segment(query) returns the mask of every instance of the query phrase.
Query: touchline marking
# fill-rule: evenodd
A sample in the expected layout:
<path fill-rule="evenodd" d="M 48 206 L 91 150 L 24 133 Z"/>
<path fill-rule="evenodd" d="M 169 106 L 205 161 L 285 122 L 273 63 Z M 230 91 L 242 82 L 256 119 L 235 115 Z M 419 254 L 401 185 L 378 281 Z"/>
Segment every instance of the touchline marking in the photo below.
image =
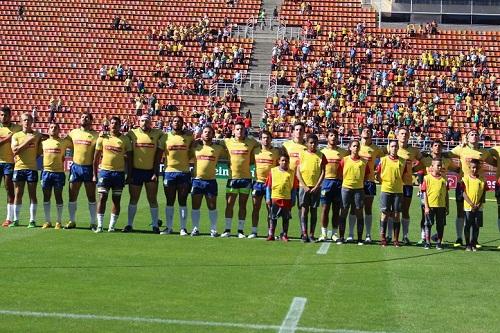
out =
<path fill-rule="evenodd" d="M 20 311 L 8 310 L 0 310 L 0 315 L 19 316 L 26 317 L 48 318 L 98 320 L 109 321 L 136 322 L 141 323 L 168 324 L 192 326 L 217 327 L 223 327 L 258 330 L 272 330 L 281 332 L 286 321 L 292 309 L 291 307 L 289 312 L 285 320 L 281 326 L 275 325 L 267 325 L 238 323 L 222 322 L 198 321 L 156 318 L 132 317 L 111 316 L 105 315 L 81 314 L 46 312 Z M 322 333 L 390 333 L 388 332 L 362 331 L 356 330 L 334 329 L 303 327 L 295 327 L 295 331 L 283 331 L 284 332 L 299 332 Z M 300 314 L 303 313 L 301 309 Z M 294 304 L 292 301 L 292 307 Z"/>
<path fill-rule="evenodd" d="M 316 253 L 320 255 L 324 255 L 327 254 L 328 251 L 331 244 L 330 242 L 324 242 L 317 251 Z"/>
<path fill-rule="evenodd" d="M 302 297 L 294 297 L 291 304 L 288 312 L 279 330 L 279 333 L 295 333 L 297 329 L 298 323 L 306 305 L 307 299 Z"/>

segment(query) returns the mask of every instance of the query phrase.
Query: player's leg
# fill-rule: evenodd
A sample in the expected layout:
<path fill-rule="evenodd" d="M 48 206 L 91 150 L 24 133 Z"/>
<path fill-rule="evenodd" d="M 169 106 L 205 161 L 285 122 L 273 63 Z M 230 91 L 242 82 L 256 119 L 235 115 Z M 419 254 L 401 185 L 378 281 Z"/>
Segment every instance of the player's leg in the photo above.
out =
<path fill-rule="evenodd" d="M 424 248 L 426 249 L 430 249 L 431 238 L 432 232 L 432 227 L 435 222 L 436 218 L 436 210 L 431 208 L 429 214 L 426 215 L 424 225 L 424 230 L 425 234 L 424 239 L 425 237 L 425 243 Z"/>
<path fill-rule="evenodd" d="M 22 205 L 22 198 L 24 193 L 25 185 L 26 181 L 19 178 L 21 177 L 18 178 L 16 174 L 18 172 L 14 172 L 14 179 L 13 177 L 14 185 L 14 213 L 13 217 L 14 219 L 13 223 L 8 226 L 11 227 L 15 227 L 19 225 L 20 211 L 21 213 Z"/>
<path fill-rule="evenodd" d="M 144 184 L 146 195 L 149 205 L 150 209 L 151 221 L 152 229 L 153 233 L 159 234 L 160 232 L 158 223 L 159 217 L 158 219 L 159 213 L 158 208 L 159 206 L 157 197 L 158 195 L 158 181 L 151 181 Z"/>
<path fill-rule="evenodd" d="M 103 231 L 103 224 L 104 216 L 106 208 L 106 203 L 108 198 L 108 194 L 111 188 L 102 186 L 98 186 L 97 193 L 98 191 L 97 210 L 97 227 L 95 231 L 95 232 L 99 233 Z"/>
<path fill-rule="evenodd" d="M 33 177 L 30 181 L 29 179 L 27 183 L 28 192 L 30 200 L 30 222 L 28 226 L 29 227 L 36 227 L 36 223 L 37 201 L 37 192 L 36 188 L 37 184 L 37 177 Z M 33 172 L 36 173 L 36 171 Z"/>
<path fill-rule="evenodd" d="M 191 212 L 192 220 L 192 224 L 193 228 L 192 229 L 191 236 L 195 236 L 199 235 L 200 221 L 200 210 L 203 198 L 203 194 L 202 193 L 196 194 L 193 192 L 191 196 L 191 202 L 192 208 Z"/>
<path fill-rule="evenodd" d="M 181 180 L 177 183 L 177 192 L 179 207 L 180 229 L 180 236 L 184 236 L 188 235 L 187 230 L 187 221 L 188 215 L 187 204 L 187 200 L 189 193 L 191 184 L 189 178 L 183 175 Z"/>
<path fill-rule="evenodd" d="M 244 228 L 246 216 L 246 208 L 249 196 L 249 193 L 246 193 L 245 189 L 241 189 L 239 194 L 238 203 L 239 207 L 238 208 L 238 238 L 245 238 L 244 232 Z"/>
<path fill-rule="evenodd" d="M 466 251 L 470 251 L 472 248 L 471 230 L 472 226 L 472 212 L 466 211 L 468 212 L 464 212 L 465 218 L 465 222 L 464 229 L 463 234 L 464 232 L 464 239 L 466 247 Z"/>
<path fill-rule="evenodd" d="M 217 208 L 217 193 L 218 195 L 217 184 L 215 180 L 211 183 L 211 189 L 205 196 L 208 210 L 209 210 L 210 229 L 210 233 L 211 237 L 215 237 L 219 236 L 218 232 L 217 231 L 217 221 L 218 217 Z"/>
<path fill-rule="evenodd" d="M 90 227 L 93 231 L 94 230 L 96 226 L 96 183 L 91 180 L 91 176 L 89 181 L 85 181 L 84 184 L 85 189 L 88 202 L 88 207 L 90 218 Z"/>
<path fill-rule="evenodd" d="M 319 206 L 320 198 L 320 192 L 310 192 L 310 214 L 311 218 L 310 223 L 309 236 L 311 241 L 315 241 L 315 236 L 314 236 L 317 223 L 317 211 Z"/>
<path fill-rule="evenodd" d="M 438 208 L 436 214 L 436 226 L 438 238 L 438 241 L 436 245 L 436 249 L 441 250 L 442 248 L 442 242 L 444 235 L 444 229 L 446 222 L 446 208 Z"/>
<path fill-rule="evenodd" d="M 341 194 L 342 203 L 340 211 L 339 228 L 339 239 L 337 240 L 337 244 L 341 244 L 345 241 L 344 237 L 345 235 L 346 221 L 351 205 L 352 194 L 350 190 L 342 187 Z"/>
<path fill-rule="evenodd" d="M 236 202 L 238 195 L 237 189 L 233 189 L 229 187 L 227 188 L 226 197 L 225 219 L 225 229 L 221 237 L 229 237 L 231 232 L 234 206 Z"/>
<path fill-rule="evenodd" d="M 472 242 L 473 246 L 472 250 L 475 251 L 477 248 L 480 229 L 483 225 L 483 212 L 481 211 L 477 211 L 473 213 L 475 214 L 474 222 L 472 226 Z"/>
<path fill-rule="evenodd" d="M 78 181 L 74 181 L 73 182 L 71 173 L 74 171 L 71 168 L 70 173 L 69 194 L 68 207 L 69 217 L 69 221 L 64 228 L 69 229 L 73 228 L 77 225 L 76 224 L 77 198 L 82 184 L 83 183 Z M 95 198 L 95 192 L 94 194 L 94 200 Z"/>
<path fill-rule="evenodd" d="M 404 190 L 402 202 L 402 210 L 401 214 L 402 216 L 401 220 L 403 235 L 403 242 L 406 246 L 410 244 L 409 235 L 410 215 L 409 212 L 411 204 L 413 192 L 413 186 L 409 185 L 405 185 Z"/>
<path fill-rule="evenodd" d="M 291 213 L 290 208 L 282 208 L 282 238 L 281 236 L 282 241 L 287 242 L 289 241 L 288 234 L 289 226 L 289 222 L 291 215 Z"/>
<path fill-rule="evenodd" d="M 348 236 L 346 240 L 346 242 L 352 242 L 354 239 L 354 228 L 356 224 L 356 216 L 355 207 L 351 205 L 351 209 L 350 209 L 347 222 L 348 222 Z"/>
<path fill-rule="evenodd" d="M 173 225 L 174 205 L 177 192 L 177 185 L 171 182 L 167 182 L 164 187 L 164 192 L 166 199 L 166 206 L 165 211 L 166 221 L 166 225 L 165 229 L 160 234 L 168 234 L 172 233 L 173 229 Z"/>
<path fill-rule="evenodd" d="M 14 194 L 14 185 L 12 179 L 12 171 L 7 171 L 7 173 L 4 166 L 3 175 L 4 183 L 5 191 L 6 189 L 7 200 L 6 215 L 6 219 L 4 223 L 3 224 L 4 227 L 8 227 L 12 222 L 14 219 L 14 206 L 15 208 L 14 199 L 15 195 Z M 1 177 L 0 180 L 1 182 Z"/>
<path fill-rule="evenodd" d="M 364 194 L 363 190 L 358 191 L 357 189 L 355 192 L 354 190 L 354 202 L 355 212 L 357 223 L 357 241 L 358 245 L 364 245 L 363 240 L 364 218 L 364 203 L 365 201 Z"/>
<path fill-rule="evenodd" d="M 43 203 L 45 222 L 42 227 L 43 229 L 50 228 L 52 227 L 51 214 L 51 203 L 50 201 L 53 187 L 50 185 L 45 183 L 43 180 L 44 177 L 42 175 L 42 185 L 43 199 Z"/>
<path fill-rule="evenodd" d="M 257 193 L 256 193 L 252 195 L 252 229 L 251 234 L 247 237 L 249 238 L 253 238 L 257 237 L 257 230 L 260 212 L 261 207 L 263 198 L 263 195 L 257 195 Z"/>
<path fill-rule="evenodd" d="M 123 188 L 123 187 L 118 186 L 112 188 L 112 208 L 108 230 L 108 232 L 112 232 L 115 231 L 115 227 L 121 210 L 121 199 Z"/>
<path fill-rule="evenodd" d="M 133 224 L 137 210 L 137 204 L 140 198 L 141 193 L 142 189 L 142 185 L 138 185 L 137 183 L 133 184 L 129 184 L 129 195 L 130 197 L 128 207 L 127 225 L 123 228 L 122 232 L 132 232 L 133 230 Z"/>
<path fill-rule="evenodd" d="M 325 200 L 322 197 L 321 214 L 321 235 L 318 240 L 319 241 L 325 241 L 327 238 L 328 227 L 329 221 L 329 212 L 331 207 L 331 203 L 329 203 Z"/>
<path fill-rule="evenodd" d="M 63 192 L 64 184 L 58 184 L 54 187 L 53 192 L 54 190 L 54 196 L 56 203 L 56 209 L 57 217 L 56 222 L 55 229 L 62 229 L 62 223 L 63 201 Z M 62 176 L 62 181 L 64 182 L 64 177 L 65 177 L 64 173 L 63 173 L 59 176 Z"/>
<path fill-rule="evenodd" d="M 271 208 L 269 215 L 269 222 L 268 235 L 267 240 L 272 242 L 275 238 L 275 233 L 277 225 L 277 223 L 279 208 L 277 205 L 273 204 L 272 203 Z"/>
<path fill-rule="evenodd" d="M 455 222 L 457 239 L 454 244 L 454 248 L 463 245 L 464 218 L 465 217 L 464 208 L 463 187 L 463 183 L 458 183 L 455 192 L 456 200 L 457 214 Z"/>
<path fill-rule="evenodd" d="M 381 211 L 380 220 L 380 236 L 381 240 L 380 242 L 382 246 L 387 246 L 387 231 L 389 216 L 391 215 L 391 211 L 394 204 L 393 201 L 394 196 L 386 192 L 381 192 L 380 197 L 380 213 Z"/>
<path fill-rule="evenodd" d="M 365 214 L 364 218 L 366 230 L 366 235 L 365 242 L 367 243 L 371 243 L 371 233 L 373 220 L 372 215 L 372 208 L 374 199 L 374 195 L 366 195 L 366 193 L 365 192 L 364 206 L 364 210 Z"/>

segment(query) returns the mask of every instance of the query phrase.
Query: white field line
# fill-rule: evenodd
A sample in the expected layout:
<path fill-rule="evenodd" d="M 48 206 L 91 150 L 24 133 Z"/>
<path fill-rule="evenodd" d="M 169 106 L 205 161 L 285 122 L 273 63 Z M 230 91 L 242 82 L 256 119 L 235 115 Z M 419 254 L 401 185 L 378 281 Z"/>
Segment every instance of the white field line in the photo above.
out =
<path fill-rule="evenodd" d="M 306 298 L 300 297 L 294 297 L 291 304 L 288 312 L 282 323 L 278 333 L 295 333 L 297 329 L 298 324 L 304 310 L 307 300 Z"/>
<path fill-rule="evenodd" d="M 268 325 L 222 322 L 217 322 L 190 320 L 165 319 L 161 318 L 128 317 L 101 315 L 64 313 L 50 312 L 19 311 L 11 310 L 0 310 L 0 316 L 13 316 L 41 318 L 75 319 L 80 320 L 91 320 L 114 321 L 158 324 L 187 326 L 218 327 L 235 328 L 239 329 L 266 330 L 281 331 L 290 313 L 290 310 L 281 326 L 275 325 Z M 355 330 L 333 329 L 304 327 L 295 327 L 295 332 L 324 333 L 388 333 L 386 332 L 363 331 Z M 303 313 L 301 309 L 300 314 Z"/>
<path fill-rule="evenodd" d="M 319 255 L 323 255 L 327 254 L 328 251 L 331 244 L 331 242 L 323 242 L 319 249 L 318 249 L 316 253 Z"/>

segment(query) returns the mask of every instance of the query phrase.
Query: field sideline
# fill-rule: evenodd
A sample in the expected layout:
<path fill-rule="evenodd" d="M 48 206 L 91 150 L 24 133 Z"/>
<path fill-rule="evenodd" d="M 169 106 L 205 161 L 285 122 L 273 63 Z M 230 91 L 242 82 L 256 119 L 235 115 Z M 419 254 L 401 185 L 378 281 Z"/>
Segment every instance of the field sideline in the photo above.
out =
<path fill-rule="evenodd" d="M 78 201 L 78 230 L 32 230 L 22 227 L 12 229 L 0 228 L 0 272 L 4 281 L 0 303 L 0 332 L 239 332 L 494 332 L 500 326 L 497 305 L 500 294 L 500 251 L 495 249 L 500 243 L 496 220 L 496 203 L 488 201 L 485 207 L 485 227 L 481 230 L 480 241 L 484 248 L 475 254 L 447 247 L 444 251 L 428 250 L 415 246 L 397 248 L 377 246 L 304 244 L 296 239 L 287 244 L 262 240 L 216 239 L 204 236 L 198 238 L 154 235 L 149 232 L 150 216 L 144 193 L 138 208 L 135 226 L 139 231 L 132 234 L 114 233 L 95 234 L 86 229 L 88 212 L 83 190 Z M 455 208 L 452 200 L 444 240 L 451 242 L 455 240 Z M 412 207 L 411 241 L 418 239 L 419 207 L 415 196 Z M 224 199 L 223 180 L 219 184 L 219 232 L 223 227 Z M 121 229 L 125 225 L 128 197 L 126 193 L 122 200 L 122 213 L 116 226 Z M 202 208 L 201 231 L 205 236 L 208 231 L 208 213 Z M 299 237 L 296 211 L 289 230 L 292 237 Z M 40 192 L 38 210 L 38 225 L 43 224 L 43 210 Z M 164 195 L 159 190 L 160 216 L 164 219 Z M 266 233 L 264 208 L 259 229 L 260 237 Z M 374 204 L 374 238 L 377 233 L 378 204 Z M 249 203 L 246 231 L 250 230 L 251 207 Z M 24 201 L 22 216 L 28 217 L 28 203 Z M 3 189 L 0 193 L 0 202 L 6 202 Z M 174 227 L 178 232 L 178 216 L 176 212 Z M 108 209 L 105 225 L 110 221 Z M 67 220 L 66 201 L 64 215 Z M 0 210 L 4 214 L 4 203 Z"/>

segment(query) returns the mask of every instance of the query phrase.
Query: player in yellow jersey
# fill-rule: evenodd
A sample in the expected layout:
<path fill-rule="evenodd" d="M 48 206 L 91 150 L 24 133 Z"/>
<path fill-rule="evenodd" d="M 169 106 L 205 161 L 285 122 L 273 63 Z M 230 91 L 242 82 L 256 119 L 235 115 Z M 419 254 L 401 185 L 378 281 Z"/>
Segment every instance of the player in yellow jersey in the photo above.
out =
<path fill-rule="evenodd" d="M 460 167 L 463 175 L 470 174 L 469 165 L 470 160 L 474 159 L 478 159 L 481 163 L 479 167 L 479 175 L 484 178 L 484 169 L 482 165 L 485 162 L 495 166 L 495 162 L 489 151 L 479 146 L 479 134 L 477 130 L 473 129 L 467 133 L 462 144 L 457 146 L 451 150 L 450 157 L 455 157 L 460 159 Z M 457 210 L 456 227 L 457 239 L 453 246 L 457 247 L 463 245 L 464 214 L 464 209 L 463 186 L 457 186 L 456 191 L 456 200 Z"/>
<path fill-rule="evenodd" d="M 137 204 L 141 194 L 142 186 L 144 185 L 148 202 L 149 203 L 152 229 L 153 233 L 159 234 L 160 230 L 158 224 L 158 203 L 157 196 L 158 188 L 159 166 L 164 149 L 163 131 L 152 128 L 150 116 L 145 114 L 140 117 L 140 127 L 129 131 L 126 136 L 130 139 L 132 147 L 132 154 L 133 156 L 129 187 L 130 199 L 128 207 L 128 218 L 127 225 L 124 227 L 123 232 L 129 232 L 133 231 L 133 223 L 137 210 Z"/>
<path fill-rule="evenodd" d="M 500 230 L 500 146 L 496 146 L 492 148 L 491 148 L 489 152 L 494 159 L 496 163 L 496 174 L 495 191 L 495 195 L 497 203 L 497 224 L 499 232 Z M 500 249 L 500 246 L 497 248 Z"/>
<path fill-rule="evenodd" d="M 289 156 L 290 160 L 290 169 L 295 172 L 299 161 L 299 154 L 307 149 L 305 142 L 305 124 L 300 122 L 293 125 L 292 138 L 284 143 L 283 146 L 286 150 Z M 299 221 L 300 219 L 300 207 L 299 209 Z M 297 197 L 295 202 L 298 202 Z M 298 190 L 297 195 L 298 197 Z"/>
<path fill-rule="evenodd" d="M 329 219 L 329 212 L 331 207 L 332 213 L 332 240 L 336 241 L 338 237 L 337 233 L 339 222 L 341 203 L 341 194 L 342 176 L 339 172 L 340 163 L 344 157 L 348 155 L 347 151 L 337 146 L 338 142 L 338 131 L 333 129 L 328 132 L 327 139 L 327 147 L 321 150 L 327 161 L 325 168 L 325 178 L 321 186 L 320 199 L 322 208 L 321 213 L 321 235 L 318 239 L 318 241 L 325 241 L 327 238 Z"/>
<path fill-rule="evenodd" d="M 270 206 L 269 223 L 269 227 L 267 241 L 275 241 L 275 232 L 278 218 L 282 217 L 282 226 L 281 241 L 288 242 L 288 238 L 289 220 L 291 217 L 290 211 L 294 204 L 296 197 L 296 193 L 298 186 L 298 182 L 295 174 L 289 167 L 289 163 L 290 159 L 285 149 L 281 149 L 279 153 L 279 166 L 272 168 L 268 175 L 266 182 L 266 204 Z"/>
<path fill-rule="evenodd" d="M 302 236 L 302 241 L 305 242 L 315 241 L 314 235 L 317 222 L 317 209 L 320 203 L 321 189 L 321 185 L 325 176 L 325 168 L 328 162 L 323 153 L 318 150 L 318 137 L 314 134 L 309 134 L 306 140 L 307 150 L 302 152 L 299 157 L 300 161 L 296 171 L 297 178 L 300 186 L 299 191 L 299 206 L 301 210 L 300 220 Z M 308 231 L 308 222 L 309 212 L 311 216 L 310 226 Z"/>
<path fill-rule="evenodd" d="M 402 127 L 399 128 L 397 133 L 398 147 L 398 156 L 406 160 L 408 167 L 411 171 L 404 176 L 403 183 L 402 216 L 401 220 L 403 235 L 403 242 L 406 246 L 410 244 L 408 233 L 409 233 L 410 217 L 409 211 L 410 209 L 413 193 L 413 171 L 417 171 L 419 166 L 422 155 L 419 149 L 408 145 L 410 131 L 406 128 Z"/>
<path fill-rule="evenodd" d="M 51 123 L 48 130 L 49 138 L 42 142 L 43 160 L 43 167 L 41 185 L 43 192 L 43 202 L 45 221 L 42 228 L 46 229 L 52 227 L 51 218 L 51 198 L 53 191 L 56 203 L 57 218 L 55 229 L 62 229 L 62 220 L 63 202 L 62 193 L 65 182 L 64 163 L 65 153 L 67 149 L 71 148 L 72 144 L 68 138 L 63 139 L 59 137 L 60 129 L 59 124 L 55 123 Z"/>
<path fill-rule="evenodd" d="M 22 197 L 24 193 L 25 184 L 27 183 L 29 198 L 30 196 L 30 221 L 27 227 L 32 228 L 36 227 L 36 216 L 37 204 L 36 185 L 38 181 L 37 162 L 37 158 L 41 153 L 41 145 L 42 135 L 32 128 L 33 120 L 31 114 L 25 113 L 21 115 L 22 131 L 16 133 L 12 136 L 11 147 L 15 160 L 13 176 L 15 199 L 13 222 L 9 227 L 14 227 L 19 225 L 19 218 L 22 205 Z"/>
<path fill-rule="evenodd" d="M 87 196 L 91 230 L 95 231 L 97 226 L 96 221 L 96 185 L 93 172 L 93 160 L 95 152 L 95 147 L 98 136 L 97 132 L 92 130 L 92 125 L 93 117 L 90 112 L 82 113 L 79 120 L 80 124 L 79 128 L 73 129 L 67 137 L 72 141 L 73 149 L 73 161 L 69 173 L 69 196 L 68 209 L 70 218 L 65 227 L 67 229 L 76 228 L 76 222 L 77 201 L 81 185 L 84 184 L 85 190 Z"/>
<path fill-rule="evenodd" d="M 94 176 L 97 181 L 97 185 L 99 196 L 97 207 L 97 224 L 96 233 L 101 233 L 103 230 L 103 223 L 106 203 L 110 189 L 112 193 L 112 209 L 108 232 L 114 232 L 116 223 L 118 219 L 120 211 L 120 204 L 123 188 L 130 180 L 125 178 L 125 172 L 128 179 L 131 175 L 132 157 L 132 149 L 130 139 L 120 132 L 121 121 L 119 117 L 113 116 L 110 121 L 110 133 L 99 137 L 96 144 L 94 160 L 93 164 L 94 170 Z"/>
<path fill-rule="evenodd" d="M 250 172 L 250 165 L 255 163 L 255 149 L 258 144 L 254 139 L 247 138 L 243 123 L 238 122 L 234 126 L 234 138 L 225 139 L 224 144 L 227 151 L 230 175 L 226 187 L 225 229 L 220 237 L 230 237 L 231 231 L 233 213 L 233 209 L 237 198 L 239 203 L 238 220 L 238 238 L 245 238 L 244 231 L 244 227 L 246 216 L 246 207 L 248 199 L 252 186 L 252 176 Z"/>
<path fill-rule="evenodd" d="M 5 105 L 0 111 L 0 184 L 3 178 L 6 191 L 7 203 L 6 214 L 6 218 L 2 225 L 4 227 L 8 227 L 13 222 L 14 208 L 14 185 L 12 179 L 14 164 L 14 156 L 11 147 L 11 139 L 14 134 L 22 130 L 22 127 L 11 122 L 11 109 Z"/>
<path fill-rule="evenodd" d="M 444 227 L 446 224 L 446 217 L 449 212 L 448 182 L 446 177 L 442 173 L 442 159 L 433 159 L 429 174 L 425 176 L 421 186 L 421 190 L 423 193 L 424 209 L 426 217 L 425 228 L 425 249 L 429 249 L 430 245 L 431 231 L 432 225 L 436 224 L 438 239 L 436 245 L 436 249 L 441 250 L 444 231 Z"/>
<path fill-rule="evenodd" d="M 394 245 L 399 248 L 400 214 L 402 210 L 403 187 L 403 179 L 406 173 L 410 172 L 409 167 L 404 159 L 398 156 L 398 150 L 399 148 L 397 140 L 390 140 L 388 147 L 388 155 L 382 157 L 377 167 L 377 177 L 381 184 L 380 205 L 381 216 L 380 223 L 381 243 L 382 247 L 387 245 L 387 229 L 389 220 L 393 220 L 394 232 Z M 391 239 L 393 234 L 388 235 Z"/>
<path fill-rule="evenodd" d="M 172 121 L 172 131 L 164 135 L 165 145 L 165 161 L 164 184 L 164 191 L 166 198 L 166 206 L 165 210 L 166 220 L 166 228 L 161 232 L 162 236 L 173 232 L 173 218 L 176 195 L 179 203 L 180 221 L 180 236 L 187 236 L 187 209 L 186 204 L 191 184 L 191 178 L 189 162 L 191 158 L 190 153 L 193 142 L 193 135 L 183 129 L 184 125 L 183 117 L 175 116 Z"/>
<path fill-rule="evenodd" d="M 252 215 L 252 230 L 248 238 L 253 238 L 257 237 L 257 231 L 259 216 L 262 200 L 266 192 L 266 180 L 271 168 L 275 167 L 278 163 L 279 151 L 271 145 L 272 135 L 269 131 L 261 131 L 259 138 L 261 146 L 255 149 L 255 167 L 256 179 L 253 184 L 252 193 L 253 206 Z M 266 208 L 268 212 L 270 207 L 266 205 Z"/>
<path fill-rule="evenodd" d="M 210 225 L 210 233 L 211 237 L 218 237 L 217 226 L 218 213 L 217 212 L 217 205 L 218 185 L 216 179 L 216 167 L 219 160 L 225 154 L 224 149 L 221 145 L 215 144 L 212 141 L 215 135 L 214 129 L 210 126 L 205 126 L 202 131 L 201 138 L 201 143 L 196 143 L 193 148 L 194 162 L 194 169 L 191 192 L 192 206 L 192 214 L 193 228 L 190 236 L 198 236 L 200 227 L 200 209 L 202 202 L 204 196 L 207 204 Z"/>
<path fill-rule="evenodd" d="M 373 144 L 372 139 L 373 132 L 370 128 L 364 127 L 361 133 L 360 151 L 359 153 L 360 157 L 366 161 L 370 170 L 370 174 L 364 184 L 364 189 L 365 193 L 364 204 L 366 234 L 365 243 L 371 243 L 372 215 L 372 207 L 375 195 L 376 195 L 375 172 L 375 167 L 376 161 L 385 155 L 382 149 L 380 149 L 377 145 Z M 351 212 L 349 219 L 349 235 L 347 239 L 348 242 L 353 240 L 354 232 L 355 217 Z"/>
<path fill-rule="evenodd" d="M 466 220 L 464 229 L 466 245 L 466 251 L 476 251 L 477 247 L 480 228 L 483 226 L 483 203 L 485 202 L 486 184 L 480 173 L 481 161 L 477 159 L 470 159 L 468 167 L 469 173 L 464 175 L 462 184 L 463 188 L 465 216 Z M 470 231 L 472 227 L 472 237 L 471 239 Z"/>
<path fill-rule="evenodd" d="M 362 239 L 364 226 L 363 212 L 364 198 L 364 183 L 369 177 L 370 170 L 366 161 L 360 157 L 359 153 L 360 149 L 360 144 L 359 140 L 352 140 L 349 144 L 349 155 L 342 159 L 338 172 L 342 174 L 342 183 L 341 194 L 342 202 L 341 213 L 339 224 L 339 237 L 335 243 L 342 244 L 345 242 L 345 232 L 347 215 L 350 209 L 354 210 L 357 221 L 357 241 L 359 246 L 364 244 Z"/>

